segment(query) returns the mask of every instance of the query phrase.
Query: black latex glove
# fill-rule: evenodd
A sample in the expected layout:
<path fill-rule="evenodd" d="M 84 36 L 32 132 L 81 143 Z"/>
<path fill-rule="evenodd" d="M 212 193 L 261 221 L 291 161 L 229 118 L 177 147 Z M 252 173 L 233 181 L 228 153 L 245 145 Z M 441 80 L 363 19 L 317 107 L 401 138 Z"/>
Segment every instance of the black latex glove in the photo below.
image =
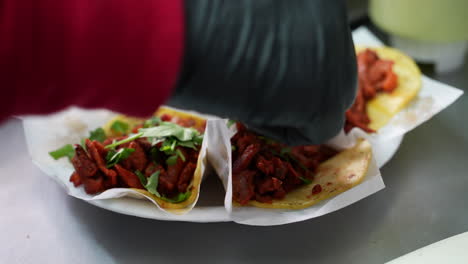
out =
<path fill-rule="evenodd" d="M 184 62 L 184 70 L 174 96 L 169 104 L 179 107 L 192 109 L 244 122 L 250 128 L 267 136 L 292 145 L 322 143 L 338 133 L 344 124 L 344 113 L 354 99 L 357 83 L 355 54 L 349 27 L 347 23 L 345 0 L 186 0 L 186 50 Z"/>

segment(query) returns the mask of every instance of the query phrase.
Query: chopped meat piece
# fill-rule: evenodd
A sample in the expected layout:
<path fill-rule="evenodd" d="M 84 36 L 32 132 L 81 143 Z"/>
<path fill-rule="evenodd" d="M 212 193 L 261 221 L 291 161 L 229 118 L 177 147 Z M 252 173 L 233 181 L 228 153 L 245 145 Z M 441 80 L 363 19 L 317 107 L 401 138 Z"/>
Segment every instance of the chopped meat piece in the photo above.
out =
<path fill-rule="evenodd" d="M 136 139 L 135 142 L 136 142 L 143 148 L 144 152 L 148 154 L 151 151 L 152 145 L 146 138 L 138 138 L 140 139 Z"/>
<path fill-rule="evenodd" d="M 194 163 L 187 163 L 181 173 L 177 183 L 178 191 L 182 193 L 185 192 L 186 192 L 188 185 L 189 185 L 194 173 L 196 168 L 196 164 Z"/>
<path fill-rule="evenodd" d="M 71 176 L 70 179 L 70 183 L 71 181 L 74 185 L 76 187 L 80 186 L 82 183 L 82 181 L 80 177 L 76 171 L 74 171 Z"/>
<path fill-rule="evenodd" d="M 160 176 L 160 181 L 162 180 L 166 182 L 167 182 L 166 188 L 168 192 L 172 192 L 176 186 L 180 175 L 185 165 L 186 161 L 183 161 L 178 155 L 176 163 L 173 165 L 168 165 L 167 168 L 167 173 L 163 175 Z M 187 152 L 183 148 L 177 147 L 177 148 L 182 154 L 185 158 L 187 156 Z"/>
<path fill-rule="evenodd" d="M 260 149 L 260 145 L 256 144 L 250 144 L 241 155 L 234 163 L 232 167 L 232 170 L 233 174 L 238 173 L 248 167 L 255 156 L 259 151 Z"/>
<path fill-rule="evenodd" d="M 262 203 L 272 203 L 273 198 L 271 197 L 273 196 L 267 195 L 263 195 L 256 193 L 255 196 L 255 200 Z"/>
<path fill-rule="evenodd" d="M 143 189 L 143 187 L 137 175 L 130 171 L 124 168 L 118 164 L 116 164 L 115 167 L 121 180 L 129 187 L 132 188 Z"/>
<path fill-rule="evenodd" d="M 88 178 L 84 179 L 84 186 L 86 193 L 91 194 L 95 194 L 104 191 L 105 189 L 103 177 L 98 177 L 94 178 Z"/>
<path fill-rule="evenodd" d="M 94 161 L 89 158 L 85 150 L 79 145 L 75 145 L 75 155 L 71 160 L 76 172 L 77 172 L 82 180 L 93 177 L 95 176 L 98 170 L 97 166 Z"/>
<path fill-rule="evenodd" d="M 255 196 L 254 187 L 254 177 L 257 171 L 245 170 L 237 174 L 233 174 L 233 200 L 243 205 L 247 204 L 249 200 L 250 200 Z"/>
<path fill-rule="evenodd" d="M 129 148 L 134 149 L 135 151 L 131 153 L 129 157 L 127 159 L 134 171 L 135 170 L 142 171 L 145 169 L 148 162 L 145 152 L 141 146 L 140 145 L 140 144 L 135 141 L 134 141 L 129 144 Z"/>
<path fill-rule="evenodd" d="M 285 179 L 285 178 L 287 174 L 288 170 L 286 166 L 279 158 L 275 157 L 274 159 L 273 157 L 273 162 L 275 166 L 275 171 L 274 176 L 279 179 L 281 180 Z"/>
<path fill-rule="evenodd" d="M 281 187 L 282 183 L 282 181 L 276 178 L 272 177 L 266 177 L 262 179 L 258 181 L 257 180 L 256 188 L 257 186 L 256 190 L 262 195 L 269 192 L 273 192 L 277 190 Z"/>
<path fill-rule="evenodd" d="M 106 163 L 104 158 L 106 153 L 103 147 L 102 149 L 100 145 L 97 141 L 92 141 L 88 139 L 85 140 L 88 151 L 90 154 L 93 160 L 96 162 L 99 169 L 102 173 L 108 177 L 112 185 L 113 184 L 117 184 L 117 174 L 114 170 L 106 168 Z"/>
<path fill-rule="evenodd" d="M 385 92 L 390 93 L 398 86 L 398 77 L 393 70 L 394 61 L 384 60 L 379 58 L 376 52 L 369 49 L 366 49 L 358 54 L 357 58 L 358 66 L 358 79 L 359 89 L 354 103 L 346 113 L 345 133 L 349 132 L 354 127 L 358 127 L 367 132 L 368 133 L 374 133 L 375 131 L 369 128 L 370 120 L 368 117 L 366 108 L 367 102 L 375 97 L 378 92 Z"/>
<path fill-rule="evenodd" d="M 274 165 L 272 161 L 266 159 L 262 156 L 258 156 L 256 162 L 256 167 L 266 175 L 272 175 L 274 172 Z"/>

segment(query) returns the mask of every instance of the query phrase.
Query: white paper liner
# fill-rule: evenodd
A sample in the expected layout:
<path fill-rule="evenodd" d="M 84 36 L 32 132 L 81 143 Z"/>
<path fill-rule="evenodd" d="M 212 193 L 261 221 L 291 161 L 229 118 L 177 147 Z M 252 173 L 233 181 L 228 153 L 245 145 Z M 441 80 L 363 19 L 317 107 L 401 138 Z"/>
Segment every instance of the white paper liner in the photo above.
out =
<path fill-rule="evenodd" d="M 401 136 L 415 128 L 428 120 L 451 104 L 463 94 L 463 91 L 449 86 L 422 75 L 422 86 L 417 96 L 411 101 L 409 105 L 392 118 L 390 122 L 373 134 L 368 134 L 361 129 L 356 127 L 351 130 L 349 134 L 345 135 L 343 131 L 338 137 L 348 137 L 348 145 L 357 138 L 367 138 L 371 143 L 380 142 L 384 142 L 390 139 Z M 355 44 L 373 47 L 383 46 L 383 43 L 379 40 L 365 27 L 361 27 L 353 31 L 353 39 Z"/>
<path fill-rule="evenodd" d="M 181 209 L 166 209 L 161 207 L 150 197 L 128 188 L 113 188 L 105 191 L 97 195 L 90 195 L 85 192 L 83 186 L 75 187 L 69 180 L 70 176 L 74 170 L 72 164 L 66 159 L 55 160 L 47 153 L 67 144 L 75 144 L 80 142 L 81 138 L 87 137 L 90 131 L 102 126 L 114 117 L 116 114 L 106 110 L 85 110 L 74 107 L 50 116 L 42 117 L 23 117 L 23 124 L 29 152 L 34 163 L 44 172 L 50 176 L 64 188 L 67 194 L 83 200 L 98 200 L 124 197 L 124 196 L 149 200 L 159 208 L 163 213 L 181 214 L 185 214 L 191 210 L 197 202 L 199 195 L 199 188 L 195 201 L 188 207 Z M 199 156 L 202 177 L 204 177 L 207 163 L 207 158 L 206 151 L 208 143 L 206 139 L 210 137 L 208 129 L 205 134 Z"/>
<path fill-rule="evenodd" d="M 381 175 L 374 158 L 372 158 L 367 174 L 363 182 L 349 190 L 342 193 L 308 208 L 299 210 L 268 209 L 246 206 L 241 207 L 237 206 L 232 207 L 232 179 L 231 144 L 230 139 L 235 133 L 235 126 L 227 128 L 227 120 L 212 120 L 210 128 L 217 131 L 216 135 L 221 135 L 214 140 L 210 140 L 208 148 L 210 153 L 216 153 L 217 158 L 213 160 L 209 154 L 209 160 L 221 179 L 226 189 L 225 206 L 232 220 L 238 223 L 249 225 L 266 226 L 279 225 L 302 221 L 320 216 L 340 209 L 358 201 L 384 188 L 384 184 Z M 348 144 L 348 138 L 343 141 L 336 139 L 333 146 L 337 149 L 341 150 L 345 148 L 345 143 Z"/>

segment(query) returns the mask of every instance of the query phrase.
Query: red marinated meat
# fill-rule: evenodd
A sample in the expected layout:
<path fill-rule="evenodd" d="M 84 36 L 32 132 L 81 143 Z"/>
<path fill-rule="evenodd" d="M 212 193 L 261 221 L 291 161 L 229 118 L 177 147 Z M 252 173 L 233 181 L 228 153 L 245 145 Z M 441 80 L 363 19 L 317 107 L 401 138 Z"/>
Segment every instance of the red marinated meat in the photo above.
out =
<path fill-rule="evenodd" d="M 234 163 L 232 167 L 232 173 L 235 174 L 240 172 L 248 167 L 255 156 L 260 150 L 260 145 L 258 144 L 250 144 L 245 150 L 237 159 Z"/>
<path fill-rule="evenodd" d="M 162 170 L 159 175 L 159 180 L 158 189 L 159 193 L 160 193 L 166 196 L 171 196 L 176 188 L 176 183 L 172 182 L 170 178 L 168 176 L 166 171 Z"/>
<path fill-rule="evenodd" d="M 179 177 L 177 185 L 178 191 L 182 193 L 185 192 L 186 192 L 187 188 L 190 183 L 191 179 L 192 179 L 196 168 L 196 164 L 194 163 L 188 162 L 182 171 Z"/>
<path fill-rule="evenodd" d="M 178 156 L 176 163 L 173 165 L 168 165 L 167 168 L 167 173 L 163 175 L 160 176 L 160 181 L 164 181 L 164 188 L 168 193 L 172 193 L 174 191 L 178 181 L 180 173 L 181 173 L 185 165 L 186 161 L 184 161 L 179 157 Z M 187 157 L 187 152 L 182 148 L 178 147 L 175 149 L 177 149 L 181 152 L 184 157 Z"/>
<path fill-rule="evenodd" d="M 245 134 L 238 139 L 236 143 L 236 145 L 238 153 L 243 153 L 248 146 L 256 142 L 257 142 L 257 137 L 253 134 L 248 133 L 250 134 Z"/>
<path fill-rule="evenodd" d="M 273 162 L 264 158 L 264 157 L 259 155 L 257 158 L 256 163 L 256 167 L 266 175 L 273 175 L 275 170 Z"/>
<path fill-rule="evenodd" d="M 282 185 L 282 181 L 276 178 L 267 176 L 267 177 L 264 178 L 257 181 L 256 182 L 256 191 L 262 195 L 270 192 L 274 192 L 279 189 Z"/>
<path fill-rule="evenodd" d="M 273 198 L 272 197 L 271 195 L 262 195 L 258 193 L 255 193 L 255 200 L 262 203 L 272 203 Z"/>
<path fill-rule="evenodd" d="M 286 192 L 283 187 L 284 186 L 280 186 L 272 195 L 273 198 L 276 199 L 282 199 L 286 196 Z"/>
<path fill-rule="evenodd" d="M 378 92 L 391 92 L 398 86 L 398 77 L 393 70 L 394 61 L 384 60 L 379 58 L 376 52 L 369 49 L 367 49 L 357 54 L 359 89 L 354 103 L 346 113 L 345 132 L 349 132 L 353 127 L 358 127 L 369 133 L 374 133 L 375 131 L 369 128 L 370 120 L 368 117 L 366 108 L 367 102 L 375 97 Z"/>
<path fill-rule="evenodd" d="M 127 159 L 134 171 L 135 170 L 142 171 L 145 169 L 148 162 L 145 152 L 139 143 L 138 143 L 134 141 L 129 144 L 129 148 L 134 149 L 134 150 Z"/>
<path fill-rule="evenodd" d="M 82 183 L 82 181 L 80 177 L 76 171 L 74 171 L 71 176 L 70 179 L 70 183 L 71 181 L 74 185 L 76 187 L 80 186 Z"/>
<path fill-rule="evenodd" d="M 237 174 L 233 174 L 232 180 L 233 180 L 232 186 L 233 190 L 233 200 L 243 205 L 247 204 L 255 195 L 254 188 L 255 190 L 254 181 L 254 177 L 257 172 L 250 170 L 243 170 Z"/>
<path fill-rule="evenodd" d="M 88 178 L 84 179 L 84 188 L 87 194 L 94 194 L 99 193 L 105 190 L 104 182 L 103 177 L 98 177 L 94 178 Z"/>
<path fill-rule="evenodd" d="M 163 121 L 167 122 L 171 121 L 172 118 L 173 117 L 168 114 L 164 114 L 162 115 L 161 115 L 160 119 Z"/>
<path fill-rule="evenodd" d="M 283 162 L 283 161 L 276 157 L 272 159 L 275 167 L 275 171 L 274 176 L 279 179 L 282 180 L 286 178 L 288 170 L 286 166 Z"/>
<path fill-rule="evenodd" d="M 110 182 L 113 186 L 117 184 L 117 174 L 114 170 L 106 168 L 105 153 L 102 147 L 101 152 L 99 151 L 97 146 L 96 145 L 100 144 L 96 141 L 91 141 L 88 139 L 85 140 L 88 151 L 92 158 L 97 164 L 98 167 L 101 172 L 108 177 Z"/>
<path fill-rule="evenodd" d="M 152 145 L 146 138 L 138 138 L 140 139 L 136 139 L 135 142 L 136 142 L 141 146 L 145 153 L 149 153 L 151 151 Z"/>
<path fill-rule="evenodd" d="M 93 177 L 97 174 L 98 170 L 97 166 L 94 161 L 89 158 L 85 150 L 79 145 L 75 145 L 75 155 L 71 160 L 72 163 L 76 171 L 82 180 L 83 181 L 88 178 L 92 178 Z"/>
<path fill-rule="evenodd" d="M 254 200 L 264 203 L 271 203 L 273 199 L 283 199 L 287 193 L 304 185 L 304 179 L 313 179 L 315 169 L 322 162 L 335 155 L 336 151 L 324 145 L 297 146 L 291 148 L 291 152 L 281 154 L 283 149 L 288 149 L 286 145 L 269 140 L 265 140 L 258 136 L 253 132 L 246 130 L 244 126 L 238 124 L 238 132 L 231 138 L 231 144 L 235 146 L 234 150 L 237 154 L 232 163 L 232 178 L 233 200 L 243 205 L 247 204 L 249 200 Z M 243 152 L 239 152 L 239 144 L 244 144 L 249 143 Z"/>
<path fill-rule="evenodd" d="M 118 164 L 116 164 L 115 167 L 121 180 L 125 183 L 125 185 L 131 188 L 143 189 L 143 187 L 137 175 L 130 171 L 124 168 Z"/>

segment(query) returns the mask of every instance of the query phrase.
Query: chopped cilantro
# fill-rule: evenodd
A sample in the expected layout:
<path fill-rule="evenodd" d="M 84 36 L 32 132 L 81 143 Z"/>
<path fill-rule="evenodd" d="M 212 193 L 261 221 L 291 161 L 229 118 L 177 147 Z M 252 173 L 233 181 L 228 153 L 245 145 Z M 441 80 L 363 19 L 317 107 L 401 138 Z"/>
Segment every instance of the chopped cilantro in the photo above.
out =
<path fill-rule="evenodd" d="M 102 142 L 106 139 L 106 135 L 104 130 L 100 127 L 92 131 L 90 131 L 90 134 L 89 139 L 91 140 L 95 140 L 101 142 Z"/>
<path fill-rule="evenodd" d="M 177 163 L 178 155 L 174 155 L 170 156 L 170 157 L 166 159 L 166 163 L 168 166 L 172 166 L 176 164 Z"/>
<path fill-rule="evenodd" d="M 180 150 L 181 149 L 177 149 L 176 152 L 177 156 L 179 156 L 184 163 L 186 160 L 185 156 L 183 154 Z"/>
<path fill-rule="evenodd" d="M 233 125 L 237 122 L 235 120 L 229 119 L 227 123 L 227 127 L 229 128 L 233 127 L 231 126 Z"/>
<path fill-rule="evenodd" d="M 180 193 L 174 198 L 168 198 L 161 195 L 157 190 L 159 179 L 160 171 L 157 171 L 150 176 L 148 180 L 140 171 L 136 171 L 135 174 L 139 177 L 140 181 L 145 188 L 149 192 L 159 198 L 168 202 L 174 203 L 178 203 L 184 201 L 190 197 L 191 193 L 192 192 L 188 191 L 184 193 Z"/>
<path fill-rule="evenodd" d="M 126 134 L 129 128 L 129 125 L 126 123 L 119 120 L 117 120 L 113 122 L 110 128 L 112 131 L 117 132 L 122 134 Z"/>
<path fill-rule="evenodd" d="M 160 124 L 163 121 L 158 117 L 152 117 L 152 118 L 145 121 L 144 124 L 144 128 L 147 128 L 155 126 Z"/>
<path fill-rule="evenodd" d="M 302 183 L 309 184 L 313 182 L 309 179 L 302 177 L 299 178 L 304 182 Z"/>
<path fill-rule="evenodd" d="M 136 149 L 130 148 L 122 148 L 117 151 L 111 150 L 109 151 L 106 157 L 107 163 L 107 168 L 109 168 L 113 166 L 123 160 L 129 157 L 135 150 Z"/>
<path fill-rule="evenodd" d="M 196 129 L 192 128 L 186 128 L 171 122 L 161 122 L 159 126 L 152 127 L 148 128 L 140 128 L 139 132 L 143 133 L 143 137 L 157 138 L 158 139 L 170 137 L 174 137 L 180 141 L 190 141 L 200 135 L 200 134 Z"/>
<path fill-rule="evenodd" d="M 188 148 L 191 148 L 196 150 L 197 149 L 194 142 L 190 141 L 180 141 L 176 143 L 178 144 L 177 145 Z"/>
<path fill-rule="evenodd" d="M 105 148 L 110 149 L 112 149 L 119 145 L 132 141 L 141 137 L 142 137 L 143 133 L 139 133 L 131 135 L 128 137 L 122 140 L 114 142 L 113 143 L 106 146 L 105 147 Z"/>
<path fill-rule="evenodd" d="M 56 160 L 57 160 L 63 157 L 67 157 L 70 159 L 74 157 L 75 153 L 75 151 L 72 145 L 70 144 L 68 144 L 54 151 L 49 152 L 49 155 Z"/>

